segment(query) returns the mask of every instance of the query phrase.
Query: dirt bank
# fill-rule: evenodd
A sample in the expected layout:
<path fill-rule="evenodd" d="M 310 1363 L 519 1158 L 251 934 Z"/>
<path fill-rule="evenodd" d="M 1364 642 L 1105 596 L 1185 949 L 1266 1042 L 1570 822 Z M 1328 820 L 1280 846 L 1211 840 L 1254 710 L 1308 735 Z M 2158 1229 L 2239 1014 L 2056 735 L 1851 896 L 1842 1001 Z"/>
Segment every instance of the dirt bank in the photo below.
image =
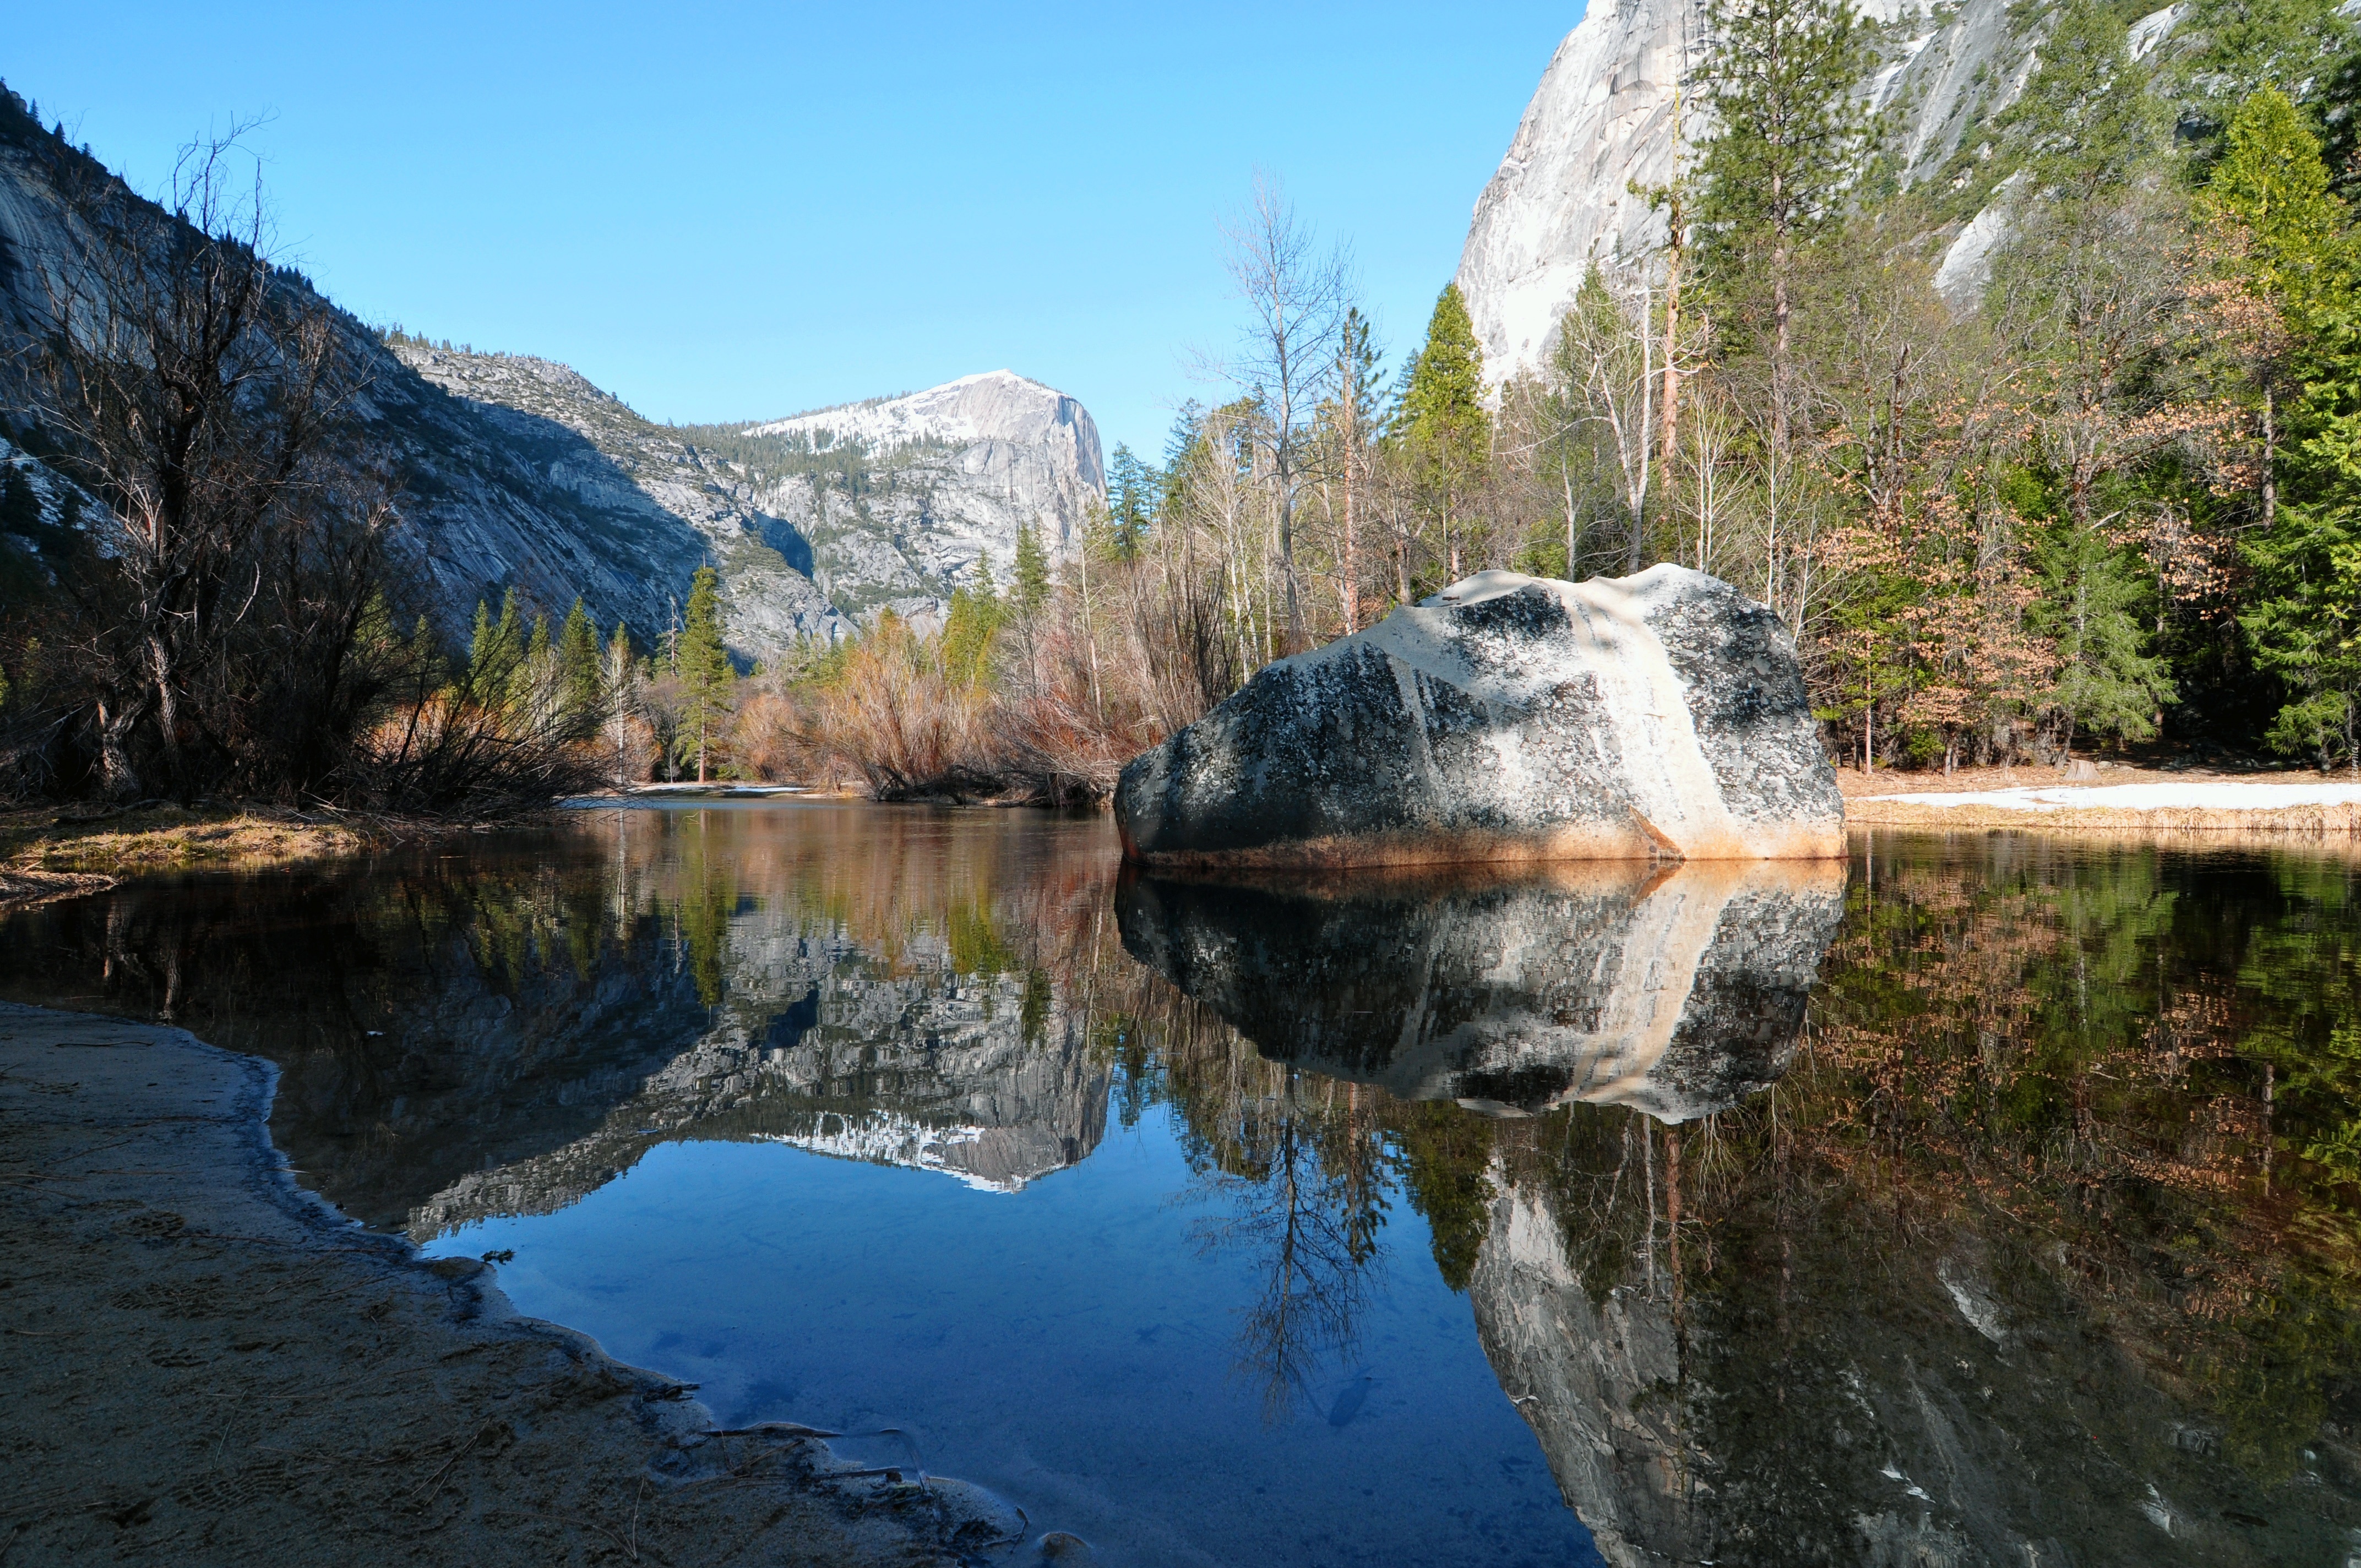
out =
<path fill-rule="evenodd" d="M 0 1433 L 0 1563 L 775 1563 L 867 1565 L 955 1563 L 1023 1541 L 1021 1515 L 961 1482 L 850 1470 L 819 1443 L 788 1434 L 720 1435 L 686 1388 L 613 1361 L 580 1334 L 514 1315 L 494 1284 L 495 1268 L 459 1259 L 423 1264 L 404 1243 L 361 1231 L 294 1187 L 264 1131 L 273 1069 L 171 1029 L 0 1003 L 0 1367 L 10 1398 Z"/>

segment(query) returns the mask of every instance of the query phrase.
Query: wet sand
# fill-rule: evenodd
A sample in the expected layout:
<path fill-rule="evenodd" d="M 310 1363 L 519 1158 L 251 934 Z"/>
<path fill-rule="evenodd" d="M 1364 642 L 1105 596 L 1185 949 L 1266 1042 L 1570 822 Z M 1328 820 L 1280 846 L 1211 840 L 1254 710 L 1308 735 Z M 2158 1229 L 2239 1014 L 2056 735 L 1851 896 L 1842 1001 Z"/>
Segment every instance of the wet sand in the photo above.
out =
<path fill-rule="evenodd" d="M 365 1232 L 295 1186 L 266 1133 L 273 1069 L 170 1028 L 0 1003 L 0 1370 L 9 1394 L 0 1434 L 0 1568 L 67 1563 L 770 1563 L 870 1565 L 952 1563 L 1023 1541 L 1021 1515 L 958 1481 L 854 1472 L 819 1443 L 778 1432 L 722 1436 L 688 1389 L 608 1357 L 587 1337 L 513 1313 L 484 1264 L 420 1260 L 406 1242 Z"/>

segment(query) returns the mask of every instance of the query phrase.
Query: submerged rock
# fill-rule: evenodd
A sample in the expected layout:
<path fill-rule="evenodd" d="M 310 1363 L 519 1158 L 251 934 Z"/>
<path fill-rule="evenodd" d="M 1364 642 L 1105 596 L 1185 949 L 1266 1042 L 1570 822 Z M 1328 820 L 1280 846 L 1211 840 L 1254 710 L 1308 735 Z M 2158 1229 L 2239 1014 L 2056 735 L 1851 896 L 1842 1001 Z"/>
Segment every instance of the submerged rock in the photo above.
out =
<path fill-rule="evenodd" d="M 1126 858 L 1158 865 L 1332 866 L 1580 860 L 1832 858 L 1843 854 L 1843 802 L 1818 739 L 1790 637 L 1773 612 L 1716 577 L 1664 564 L 1630 577 L 1576 583 L 1484 572 L 1362 632 L 1266 667 L 1224 704 L 1125 768 L 1115 798 Z"/>
<path fill-rule="evenodd" d="M 1844 870 L 1839 861 L 1557 868 L 1507 876 L 1459 873 L 1217 882 L 1129 876 L 1118 892 L 1117 914 L 1126 949 L 1226 1019 L 1267 1056 L 1334 1077 L 1373 1083 L 1405 1100 L 1450 1100 L 1493 1113 L 1535 1113 L 1570 1101 L 1625 1104 L 1675 1124 L 1728 1106 L 1776 1079 L 1793 1049 L 1819 964 L 1842 917 Z"/>

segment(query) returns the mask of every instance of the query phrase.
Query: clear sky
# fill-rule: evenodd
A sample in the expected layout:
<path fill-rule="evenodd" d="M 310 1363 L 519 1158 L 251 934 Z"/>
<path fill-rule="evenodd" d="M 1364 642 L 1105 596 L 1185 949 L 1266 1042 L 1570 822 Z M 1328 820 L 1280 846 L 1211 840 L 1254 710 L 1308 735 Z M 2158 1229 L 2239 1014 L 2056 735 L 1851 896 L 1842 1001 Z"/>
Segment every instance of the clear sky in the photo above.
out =
<path fill-rule="evenodd" d="M 1093 411 L 1108 448 L 1125 440 L 1153 459 L 1179 401 L 1219 391 L 1191 378 L 1191 347 L 1221 351 L 1236 331 L 1217 228 L 1264 167 L 1322 234 L 1348 241 L 1392 362 L 1415 343 L 1456 262 L 1472 208 L 1581 0 L 1408 5 L 1288 1 L 1157 5 L 197 5 L 75 3 L 15 5 L 0 41 L 0 75 L 139 188 L 152 192 L 192 135 L 251 115 L 284 253 L 350 311 L 431 335 L 565 360 L 652 419 L 765 418 L 1006 367 L 1072 393 Z"/>

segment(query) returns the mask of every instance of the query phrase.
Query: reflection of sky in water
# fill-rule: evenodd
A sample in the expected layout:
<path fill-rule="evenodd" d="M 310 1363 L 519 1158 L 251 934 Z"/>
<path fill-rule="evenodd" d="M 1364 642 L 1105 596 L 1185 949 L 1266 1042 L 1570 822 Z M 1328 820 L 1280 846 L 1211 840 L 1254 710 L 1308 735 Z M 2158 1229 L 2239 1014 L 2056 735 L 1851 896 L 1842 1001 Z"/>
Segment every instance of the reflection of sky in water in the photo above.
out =
<path fill-rule="evenodd" d="M 913 1428 L 926 1467 L 994 1486 L 1116 1562 L 1558 1563 L 1620 1562 L 2343 1563 L 2361 1512 L 2361 862 L 2351 853 L 2191 854 L 2002 836 L 1858 841 L 1850 873 L 1635 868 L 1188 884 L 1120 880 L 1104 817 L 821 805 L 619 814 L 369 862 L 243 877 L 165 877 L 0 917 L 0 995 L 168 1020 L 280 1066 L 270 1132 L 309 1184 L 353 1215 L 465 1254 L 515 1248 L 502 1278 L 522 1309 L 593 1332 L 620 1355 L 697 1383 L 720 1417 Z M 883 1439 L 846 1446 L 864 1464 L 910 1461 Z"/>
<path fill-rule="evenodd" d="M 1574 1564 L 1596 1560 L 1527 1428 L 1506 1398 L 1479 1345 L 1468 1299 L 1439 1278 L 1424 1225 L 1396 1191 L 1379 1264 L 1364 1273 L 1356 1349 L 1322 1357 L 1280 1420 L 1267 1421 L 1260 1377 L 1239 1370 L 1239 1327 L 1264 1290 L 1267 1256 L 1251 1245 L 1200 1246 L 1233 1209 L 1191 1178 L 1167 1110 L 1155 1107 L 1082 1162 L 1010 1194 L 977 1190 L 934 1173 L 827 1158 L 775 1145 L 668 1143 L 624 1175 L 556 1214 L 475 1223 L 429 1249 L 456 1255 L 513 1247 L 500 1281 L 520 1310 L 588 1332 L 621 1359 L 691 1381 L 724 1424 L 778 1419 L 841 1429 L 908 1428 L 927 1469 L 989 1485 L 1025 1506 L 1036 1528 L 1080 1532 L 1112 1563 Z"/>

